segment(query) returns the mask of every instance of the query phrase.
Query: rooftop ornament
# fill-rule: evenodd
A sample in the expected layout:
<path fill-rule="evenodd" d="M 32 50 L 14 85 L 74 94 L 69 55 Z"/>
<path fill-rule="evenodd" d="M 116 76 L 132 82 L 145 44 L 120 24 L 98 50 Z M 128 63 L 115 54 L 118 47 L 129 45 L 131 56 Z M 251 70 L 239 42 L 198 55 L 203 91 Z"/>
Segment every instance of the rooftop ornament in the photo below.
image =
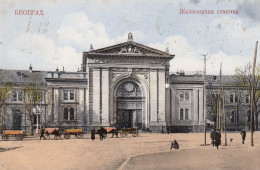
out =
<path fill-rule="evenodd" d="M 133 38 L 133 36 L 131 32 L 128 34 L 128 41 L 127 39 L 128 43 L 130 41 L 134 41 Z"/>

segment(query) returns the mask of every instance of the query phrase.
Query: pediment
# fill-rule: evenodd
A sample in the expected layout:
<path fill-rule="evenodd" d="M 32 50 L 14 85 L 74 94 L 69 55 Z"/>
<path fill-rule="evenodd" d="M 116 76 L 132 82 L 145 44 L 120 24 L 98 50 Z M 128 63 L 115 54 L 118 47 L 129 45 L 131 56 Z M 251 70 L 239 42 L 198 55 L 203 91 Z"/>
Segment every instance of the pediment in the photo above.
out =
<path fill-rule="evenodd" d="M 130 41 L 128 42 L 127 42 L 111 46 L 95 50 L 91 50 L 90 49 L 89 54 L 100 54 L 105 55 L 103 54 L 118 55 L 143 55 L 156 56 L 169 57 L 173 57 L 168 52 L 164 52 L 147 46 L 131 41 Z"/>

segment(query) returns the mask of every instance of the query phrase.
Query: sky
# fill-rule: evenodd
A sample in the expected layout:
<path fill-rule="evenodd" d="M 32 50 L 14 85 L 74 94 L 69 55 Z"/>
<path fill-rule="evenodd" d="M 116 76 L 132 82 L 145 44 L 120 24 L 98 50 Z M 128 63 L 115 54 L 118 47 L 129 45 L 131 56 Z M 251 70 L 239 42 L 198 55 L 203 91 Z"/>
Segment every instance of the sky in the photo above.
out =
<path fill-rule="evenodd" d="M 150 47 L 165 51 L 168 46 L 170 53 L 175 55 L 175 58 L 170 61 L 170 71 L 174 72 L 182 70 L 185 72 L 194 71 L 203 71 L 203 55 L 207 53 L 207 74 L 219 74 L 220 68 L 220 63 L 222 63 L 222 73 L 228 75 L 235 73 L 235 67 L 242 67 L 253 60 L 255 45 L 256 41 L 260 41 L 260 0 L 141 0 L 40 0 L 36 1 L 32 0 L 0 0 L 0 68 L 5 69 L 27 70 L 31 63 L 34 70 L 53 71 L 57 68 L 62 69 L 64 65 L 65 71 L 76 71 L 81 67 L 82 59 L 82 52 L 89 51 L 90 43 L 96 49 L 117 44 L 127 41 L 127 36 L 130 31 L 133 35 L 134 41 Z M 180 9 L 191 10 L 213 10 L 215 14 L 180 14 Z M 44 15 L 15 15 L 15 10 L 42 10 Z M 217 14 L 218 10 L 238 10 L 238 14 Z"/>

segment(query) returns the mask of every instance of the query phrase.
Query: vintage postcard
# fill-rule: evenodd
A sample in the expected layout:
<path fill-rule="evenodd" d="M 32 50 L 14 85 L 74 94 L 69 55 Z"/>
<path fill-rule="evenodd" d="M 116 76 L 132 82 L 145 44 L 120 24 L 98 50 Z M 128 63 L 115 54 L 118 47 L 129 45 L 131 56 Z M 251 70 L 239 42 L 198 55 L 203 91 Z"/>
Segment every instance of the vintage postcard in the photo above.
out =
<path fill-rule="evenodd" d="M 0 169 L 77 169 L 121 169 L 236 169 L 244 169 L 253 170 L 260 169 L 259 157 L 260 147 L 259 119 L 260 105 L 260 73 L 258 41 L 260 40 L 260 0 L 254 0 L 44 0 L 0 0 Z"/>

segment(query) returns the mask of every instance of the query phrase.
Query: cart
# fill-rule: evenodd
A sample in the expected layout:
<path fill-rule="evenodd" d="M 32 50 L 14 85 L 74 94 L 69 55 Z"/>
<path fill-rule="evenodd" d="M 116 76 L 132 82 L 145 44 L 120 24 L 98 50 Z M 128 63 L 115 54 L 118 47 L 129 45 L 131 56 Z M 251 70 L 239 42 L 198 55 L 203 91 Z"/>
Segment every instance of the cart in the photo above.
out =
<path fill-rule="evenodd" d="M 15 137 L 17 140 L 22 140 L 27 134 L 22 130 L 6 130 L 3 132 L 2 139 L 6 141 L 9 139 L 10 135 L 11 136 Z"/>
<path fill-rule="evenodd" d="M 77 139 L 82 139 L 84 137 L 83 130 L 84 129 L 65 129 L 64 131 L 64 135 L 63 133 L 65 139 L 70 139 L 71 137 L 71 135 L 75 135 L 75 137 L 79 138 Z"/>
<path fill-rule="evenodd" d="M 140 133 L 139 133 L 137 128 L 122 128 L 122 129 L 117 132 L 119 132 L 121 137 L 124 137 L 128 135 L 128 134 L 132 134 L 133 137 L 137 137 L 140 136 Z"/>

